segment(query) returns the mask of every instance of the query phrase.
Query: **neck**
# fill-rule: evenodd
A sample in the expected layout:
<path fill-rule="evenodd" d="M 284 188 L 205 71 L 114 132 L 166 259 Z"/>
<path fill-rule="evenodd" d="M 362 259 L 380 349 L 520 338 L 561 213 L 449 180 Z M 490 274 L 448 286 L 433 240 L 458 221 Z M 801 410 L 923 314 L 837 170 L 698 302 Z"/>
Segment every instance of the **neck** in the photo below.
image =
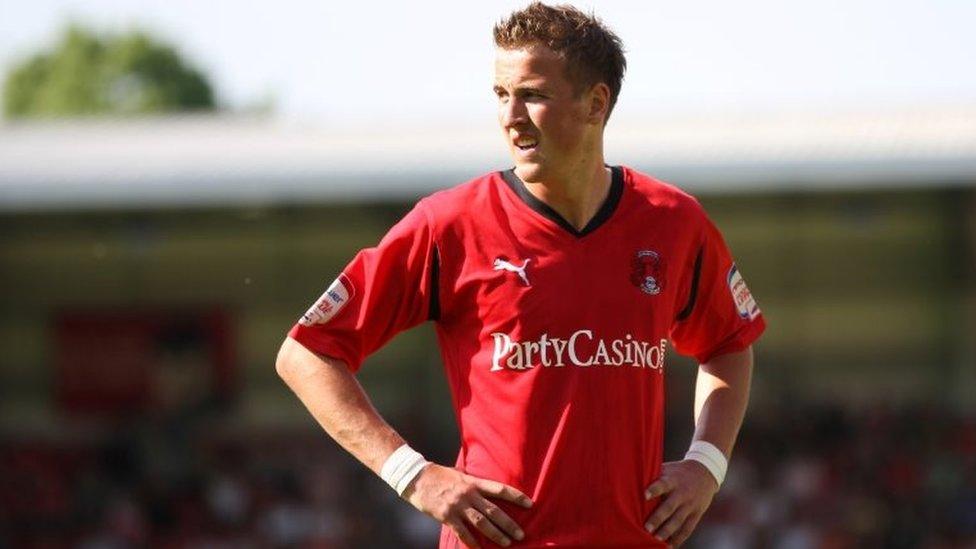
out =
<path fill-rule="evenodd" d="M 602 155 L 578 166 L 559 177 L 554 177 L 545 181 L 525 183 L 526 189 L 537 198 L 552 208 L 569 223 L 578 230 L 582 230 L 596 214 L 608 195 L 611 184 L 611 172 L 604 164 Z"/>

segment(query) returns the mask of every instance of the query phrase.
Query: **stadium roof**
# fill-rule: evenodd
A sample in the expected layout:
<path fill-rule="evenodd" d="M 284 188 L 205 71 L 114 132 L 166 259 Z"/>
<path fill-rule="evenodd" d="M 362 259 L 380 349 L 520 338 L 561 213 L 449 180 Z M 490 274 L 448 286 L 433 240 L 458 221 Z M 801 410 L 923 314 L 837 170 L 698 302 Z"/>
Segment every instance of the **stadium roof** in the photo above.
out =
<path fill-rule="evenodd" d="M 511 164 L 492 121 L 440 129 L 423 127 L 375 128 L 335 128 L 257 117 L 217 116 L 52 122 L 7 122 L 0 125 L 0 211 L 99 207 L 147 207 L 237 205 L 409 199 Z M 788 113 L 753 113 L 649 118 L 639 121 L 612 119 L 607 131 L 607 162 L 633 166 L 696 193 L 809 190 L 850 188 L 976 185 L 976 105 L 880 112 Z"/>

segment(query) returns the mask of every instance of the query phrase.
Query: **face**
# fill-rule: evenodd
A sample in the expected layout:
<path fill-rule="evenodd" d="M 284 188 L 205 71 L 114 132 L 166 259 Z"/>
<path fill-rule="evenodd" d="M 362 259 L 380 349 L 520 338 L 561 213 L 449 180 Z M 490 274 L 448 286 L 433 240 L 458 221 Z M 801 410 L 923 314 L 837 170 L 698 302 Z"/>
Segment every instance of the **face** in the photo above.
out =
<path fill-rule="evenodd" d="M 497 49 L 496 54 L 494 88 L 498 103 L 498 120 L 515 163 L 517 175 L 527 182 L 551 182 L 563 178 L 602 153 L 600 141 L 608 91 L 603 83 L 579 94 L 566 76 L 565 61 L 547 47 L 535 46 L 525 49 Z"/>

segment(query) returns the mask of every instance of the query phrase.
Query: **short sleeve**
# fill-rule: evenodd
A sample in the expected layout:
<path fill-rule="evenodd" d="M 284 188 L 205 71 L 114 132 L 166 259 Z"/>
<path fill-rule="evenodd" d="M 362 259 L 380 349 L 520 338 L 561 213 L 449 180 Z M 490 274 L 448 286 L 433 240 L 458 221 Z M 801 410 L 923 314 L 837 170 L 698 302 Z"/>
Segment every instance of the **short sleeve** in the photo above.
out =
<path fill-rule="evenodd" d="M 318 299 L 290 330 L 288 335 L 313 352 L 343 360 L 353 372 L 358 371 L 364 359 L 383 345 L 398 333 L 437 315 L 437 276 L 439 259 L 428 217 L 422 201 L 393 227 L 375 247 L 360 251 Z"/>
<path fill-rule="evenodd" d="M 759 308 L 736 265 L 718 229 L 702 212 L 700 222 L 699 237 L 688 262 L 693 266 L 685 271 L 691 279 L 685 286 L 690 289 L 682 309 L 677 312 L 670 334 L 672 343 L 677 352 L 694 357 L 702 364 L 716 356 L 743 350 L 753 343 L 765 330 L 765 321 Z"/>

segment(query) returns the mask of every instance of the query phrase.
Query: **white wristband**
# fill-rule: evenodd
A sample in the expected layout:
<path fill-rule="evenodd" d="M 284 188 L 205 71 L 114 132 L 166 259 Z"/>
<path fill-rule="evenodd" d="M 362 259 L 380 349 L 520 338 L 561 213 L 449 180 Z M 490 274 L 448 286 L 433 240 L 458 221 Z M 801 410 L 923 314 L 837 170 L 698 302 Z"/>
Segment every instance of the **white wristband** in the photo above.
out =
<path fill-rule="evenodd" d="M 393 452 L 386 460 L 381 469 L 380 476 L 388 484 L 401 496 L 406 489 L 413 480 L 429 462 L 419 453 L 414 450 L 408 445 L 404 444 Z"/>
<path fill-rule="evenodd" d="M 720 487 L 726 475 L 728 464 L 727 459 L 721 451 L 714 445 L 706 441 L 700 440 L 695 440 L 691 445 L 684 458 L 699 462 L 706 467 L 715 479 Z"/>

